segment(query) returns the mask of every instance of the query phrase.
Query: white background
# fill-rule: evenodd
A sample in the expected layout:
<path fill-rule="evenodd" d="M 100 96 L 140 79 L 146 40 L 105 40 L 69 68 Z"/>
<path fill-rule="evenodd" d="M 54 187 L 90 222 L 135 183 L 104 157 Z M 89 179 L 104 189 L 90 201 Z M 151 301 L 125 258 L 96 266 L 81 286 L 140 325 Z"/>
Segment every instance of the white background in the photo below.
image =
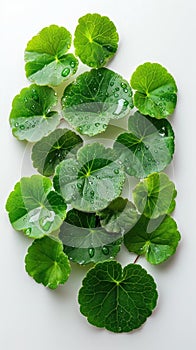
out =
<path fill-rule="evenodd" d="M 196 169 L 196 109 L 195 105 L 196 55 L 196 2 L 192 0 L 97 0 L 54 0 L 8 0 L 0 2 L 0 36 L 1 40 L 0 67 L 0 160 L 1 167 L 0 176 L 0 201 L 1 205 L 0 228 L 0 350 L 34 350 L 79 349 L 84 350 L 113 349 L 158 350 L 169 349 L 196 349 L 195 327 L 196 323 L 196 252 L 195 203 L 196 193 L 195 189 Z M 89 12 L 107 15 L 116 23 L 120 37 L 120 44 L 118 53 L 109 66 L 129 80 L 136 66 L 146 61 L 158 62 L 165 66 L 175 77 L 179 91 L 177 109 L 171 120 L 176 136 L 176 149 L 172 177 L 178 190 L 177 205 L 174 215 L 182 235 L 182 239 L 177 254 L 159 267 L 152 267 L 140 258 L 140 262 L 154 276 L 159 292 L 159 302 L 155 311 L 141 329 L 128 334 L 115 334 L 90 326 L 80 313 L 77 301 L 77 293 L 86 269 L 74 266 L 69 282 L 55 291 L 51 291 L 36 283 L 24 271 L 24 256 L 30 242 L 22 234 L 15 232 L 10 225 L 4 208 L 6 199 L 15 184 L 23 174 L 25 144 L 18 141 L 12 136 L 8 121 L 12 99 L 24 87 L 28 85 L 24 71 L 23 54 L 27 41 L 41 29 L 47 25 L 54 24 L 65 26 L 73 33 L 79 17 Z M 119 259 L 123 264 L 133 261 L 133 256 L 119 254 Z"/>

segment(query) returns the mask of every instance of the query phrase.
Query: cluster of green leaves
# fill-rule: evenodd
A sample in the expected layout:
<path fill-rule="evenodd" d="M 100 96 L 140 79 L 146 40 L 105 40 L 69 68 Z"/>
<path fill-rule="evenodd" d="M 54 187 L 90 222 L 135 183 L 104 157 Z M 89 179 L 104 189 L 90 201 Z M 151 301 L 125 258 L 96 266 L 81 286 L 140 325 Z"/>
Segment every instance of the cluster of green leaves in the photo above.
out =
<path fill-rule="evenodd" d="M 114 260 L 123 242 L 129 251 L 144 256 L 152 264 L 160 264 L 175 253 L 180 237 L 175 221 L 170 215 L 175 207 L 176 188 L 174 184 L 163 171 L 172 160 L 174 152 L 174 134 L 171 124 L 165 118 L 173 113 L 177 99 L 177 88 L 173 77 L 158 63 L 145 63 L 139 66 L 131 76 L 130 83 L 117 73 L 104 67 L 117 51 L 119 38 L 114 24 L 109 18 L 98 14 L 88 14 L 79 19 L 73 42 L 75 54 L 68 52 L 72 43 L 72 36 L 66 28 L 53 25 L 43 29 L 28 42 L 25 52 L 25 64 L 26 76 L 33 84 L 23 89 L 14 99 L 10 116 L 10 124 L 14 136 L 21 140 L 32 142 L 32 161 L 39 174 L 23 178 L 17 183 L 7 199 L 6 207 L 12 227 L 34 240 L 27 253 L 25 260 L 26 271 L 38 282 L 52 289 L 66 282 L 71 271 L 70 261 L 83 265 L 90 264 L 90 269 L 83 281 L 83 285 L 79 293 L 80 312 L 85 315 L 91 324 L 116 332 L 128 332 L 141 326 L 156 306 L 157 292 L 154 280 L 140 265 L 130 264 L 123 269 L 119 263 Z M 103 144 L 81 136 L 91 137 L 110 129 L 110 120 L 119 119 L 128 117 L 128 130 L 118 135 L 110 149 Z M 138 179 L 138 183 L 131 193 L 127 193 L 127 198 L 121 197 L 125 181 L 130 175 Z M 92 69 L 72 78 L 77 71 L 79 60 Z M 57 86 L 65 83 L 63 95 L 59 96 Z M 68 124 L 67 128 L 60 127 L 61 115 Z M 138 111 L 130 112 L 135 106 Z M 132 196 L 133 202 L 128 200 Z"/>

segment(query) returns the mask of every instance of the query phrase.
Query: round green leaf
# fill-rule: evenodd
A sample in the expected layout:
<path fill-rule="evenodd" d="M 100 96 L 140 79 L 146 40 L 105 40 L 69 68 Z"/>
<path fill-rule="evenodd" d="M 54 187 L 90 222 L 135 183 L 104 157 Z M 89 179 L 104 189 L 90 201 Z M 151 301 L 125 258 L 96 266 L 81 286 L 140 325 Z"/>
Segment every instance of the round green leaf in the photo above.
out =
<path fill-rule="evenodd" d="M 134 90 L 137 90 L 134 95 L 134 104 L 142 114 L 151 116 L 159 119 L 167 117 L 173 113 L 176 105 L 177 99 L 177 89 L 175 81 L 173 77 L 167 71 L 164 67 L 157 63 L 151 63 L 147 62 L 139 66 L 133 74 L 131 78 L 131 85 Z"/>
<path fill-rule="evenodd" d="M 53 238 L 48 237 L 44 237 L 41 239 L 35 240 L 29 248 L 27 254 L 25 258 L 25 267 L 27 272 L 37 283 L 41 283 L 45 286 L 54 289 L 60 284 L 64 284 L 67 280 L 70 274 L 71 269 L 68 258 L 63 251 L 63 247 L 62 243 L 58 241 Z"/>
<path fill-rule="evenodd" d="M 156 305 L 158 293 L 153 279 L 140 265 L 129 264 L 123 270 L 120 264 L 115 261 L 99 263 L 89 271 L 83 281 L 83 285 L 79 292 L 79 298 L 80 310 L 83 315 L 87 317 L 88 322 L 98 327 L 105 328 L 110 331 L 119 333 L 122 332 L 128 332 L 141 326 L 151 314 Z"/>
<path fill-rule="evenodd" d="M 110 203 L 108 207 L 101 211 L 97 213 L 99 215 L 100 219 L 101 225 L 106 231 L 110 232 L 114 232 L 124 234 L 132 228 L 138 220 L 139 216 L 133 203 L 129 201 L 120 197 L 118 197 Z"/>
<path fill-rule="evenodd" d="M 74 40 L 75 52 L 76 56 L 78 56 L 83 63 L 91 67 L 98 68 L 103 66 L 113 57 L 117 50 L 118 46 L 119 37 L 114 24 L 108 17 L 97 14 L 87 14 L 79 19 L 79 23 L 75 31 L 75 36 Z"/>
<path fill-rule="evenodd" d="M 178 232 L 176 222 L 169 216 L 162 216 L 155 219 L 150 219 L 142 215 L 140 219 L 137 223 L 124 237 L 124 241 L 125 245 L 130 252 L 133 252 L 139 255 L 145 255 L 146 259 L 152 264 L 160 264 L 166 260 L 175 253 L 178 243 L 180 239 L 180 233 Z"/>
<path fill-rule="evenodd" d="M 66 220 L 64 222 L 61 227 L 59 237 L 62 242 L 64 246 L 64 252 L 68 255 L 69 259 L 80 264 L 84 265 L 90 263 L 95 263 L 106 260 L 111 259 L 116 256 L 120 249 L 121 241 L 122 243 L 121 235 L 106 232 L 104 228 L 101 228 L 99 218 L 93 213 L 87 213 L 72 209 L 67 214 Z"/>
<path fill-rule="evenodd" d="M 75 156 L 76 153 L 79 147 L 82 145 L 83 141 L 80 136 L 76 134 L 72 131 L 67 129 L 57 129 L 47 136 L 42 139 L 33 146 L 32 153 L 33 166 L 38 169 L 39 173 L 43 174 L 45 176 L 50 176 L 54 174 L 55 168 L 62 160 Z"/>
<path fill-rule="evenodd" d="M 78 65 L 78 61 L 73 54 L 66 54 L 71 45 L 71 34 L 65 28 L 55 25 L 51 25 L 51 26 L 44 28 L 35 36 L 29 41 L 25 50 L 25 56 L 26 66 L 25 64 L 26 75 L 29 80 L 39 85 L 49 85 L 56 86 L 66 80 L 71 76 L 76 73 Z"/>
<path fill-rule="evenodd" d="M 169 122 L 164 119 L 159 120 L 143 115 L 136 111 L 129 119 L 128 126 L 129 132 L 120 134 L 114 144 L 114 150 L 117 152 L 119 159 L 125 167 L 125 171 L 130 175 L 139 178 L 144 178 L 152 173 L 161 171 L 171 162 L 174 151 L 174 132 Z"/>
<path fill-rule="evenodd" d="M 10 115 L 10 125 L 12 129 L 13 135 L 20 140 L 26 140 L 31 142 L 35 142 L 39 140 L 44 136 L 50 133 L 56 128 L 60 121 L 60 115 L 55 111 L 50 109 L 57 104 L 57 97 L 55 92 L 52 88 L 45 86 L 43 87 L 32 84 L 30 87 L 22 89 L 19 95 L 14 98 L 12 105 L 12 109 Z"/>
<path fill-rule="evenodd" d="M 168 176 L 164 173 L 153 173 L 143 180 L 137 185 L 133 191 L 133 196 L 134 202 L 140 213 L 144 214 L 147 218 L 156 218 L 162 215 L 171 213 L 175 207 L 175 198 L 177 194 L 174 183 L 169 180 Z"/>
<path fill-rule="evenodd" d="M 127 115 L 133 107 L 132 96 L 132 91 L 127 81 L 123 79 L 120 75 L 106 68 L 102 68 L 98 69 L 93 69 L 80 75 L 75 81 L 66 87 L 62 99 L 62 106 L 64 118 L 78 131 L 82 134 L 86 134 L 92 136 L 105 131 L 110 120 L 111 119 L 120 119 Z"/>
<path fill-rule="evenodd" d="M 113 152 L 110 148 L 105 148 L 102 144 L 96 143 L 88 144 L 79 149 L 77 155 L 77 159 L 70 159 L 62 161 L 57 167 L 54 179 L 54 186 L 57 192 L 61 193 L 66 202 L 71 204 L 73 208 L 83 211 L 90 212 L 90 211 L 95 212 L 108 206 L 109 203 L 120 195 L 124 183 L 125 177 L 124 171 L 121 165 L 115 161 L 115 157 Z"/>
<path fill-rule="evenodd" d="M 23 177 L 15 186 L 14 191 L 10 193 L 6 205 L 6 209 L 9 214 L 9 218 L 13 228 L 19 231 L 21 230 L 28 236 L 32 238 L 40 238 L 51 233 L 59 228 L 66 216 L 66 205 L 62 197 L 52 189 L 52 183 L 50 179 L 39 175 L 34 175 L 30 177 Z"/>

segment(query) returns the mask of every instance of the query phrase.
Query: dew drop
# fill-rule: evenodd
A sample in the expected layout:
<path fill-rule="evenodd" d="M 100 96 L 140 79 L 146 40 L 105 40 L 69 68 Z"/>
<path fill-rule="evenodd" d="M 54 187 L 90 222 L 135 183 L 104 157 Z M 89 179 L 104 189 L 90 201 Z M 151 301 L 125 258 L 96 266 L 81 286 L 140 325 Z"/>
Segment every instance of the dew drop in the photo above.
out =
<path fill-rule="evenodd" d="M 110 83 L 110 86 L 113 86 L 114 84 L 114 82 L 112 80 Z"/>
<path fill-rule="evenodd" d="M 114 173 L 117 174 L 119 174 L 119 169 L 114 169 Z"/>
<path fill-rule="evenodd" d="M 129 91 L 127 89 L 123 89 L 124 93 L 127 93 Z"/>
<path fill-rule="evenodd" d="M 95 123 L 95 126 L 98 127 L 100 126 L 100 123 Z"/>
<path fill-rule="evenodd" d="M 76 65 L 74 61 L 73 60 L 70 64 L 71 68 L 75 68 L 75 64 Z"/>
<path fill-rule="evenodd" d="M 32 230 L 31 228 L 27 228 L 25 232 L 26 235 L 30 235 Z"/>
<path fill-rule="evenodd" d="M 118 93 L 114 93 L 114 97 L 118 98 L 119 96 L 119 94 Z"/>
<path fill-rule="evenodd" d="M 95 249 L 93 248 L 89 248 L 88 251 L 89 257 L 92 258 L 93 258 L 93 257 L 95 253 Z"/>
<path fill-rule="evenodd" d="M 25 126 L 24 125 L 20 125 L 20 129 L 23 130 L 25 129 Z"/>
<path fill-rule="evenodd" d="M 83 187 L 81 183 L 78 183 L 77 185 L 78 189 L 82 189 L 82 187 Z"/>
<path fill-rule="evenodd" d="M 162 137 L 164 137 L 166 133 L 166 130 L 164 126 L 159 130 L 159 135 Z"/>
<path fill-rule="evenodd" d="M 15 127 L 18 127 L 19 125 L 20 124 L 16 122 L 15 125 Z"/>
<path fill-rule="evenodd" d="M 92 197 L 94 197 L 94 191 L 90 191 L 91 198 Z"/>
<path fill-rule="evenodd" d="M 40 226 L 44 231 L 48 231 L 50 228 L 52 224 L 54 217 L 55 213 L 54 215 L 54 212 L 52 216 L 45 216 L 41 218 L 40 218 L 39 222 Z"/>
<path fill-rule="evenodd" d="M 108 247 L 104 246 L 102 247 L 102 251 L 104 255 L 108 255 L 109 254 L 109 250 Z"/>
<path fill-rule="evenodd" d="M 129 103 L 126 99 L 124 102 L 124 106 L 127 107 Z"/>
<path fill-rule="evenodd" d="M 122 88 L 125 89 L 127 88 L 127 84 L 126 84 L 122 82 L 121 85 Z"/>
<path fill-rule="evenodd" d="M 69 75 L 70 71 L 70 69 L 68 68 L 67 68 L 63 69 L 63 71 L 61 73 L 61 74 L 63 77 L 67 77 Z"/>
<path fill-rule="evenodd" d="M 107 124 L 103 124 L 103 128 L 106 129 L 107 128 Z"/>

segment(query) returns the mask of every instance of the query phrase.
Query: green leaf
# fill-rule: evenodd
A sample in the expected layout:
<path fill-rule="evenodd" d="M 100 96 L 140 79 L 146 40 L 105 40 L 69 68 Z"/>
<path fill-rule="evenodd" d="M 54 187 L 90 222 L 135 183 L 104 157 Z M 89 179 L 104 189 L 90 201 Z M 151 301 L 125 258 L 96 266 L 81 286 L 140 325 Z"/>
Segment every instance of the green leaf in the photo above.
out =
<path fill-rule="evenodd" d="M 19 231 L 21 230 L 28 236 L 32 238 L 40 238 L 51 233 L 59 228 L 66 216 L 66 205 L 62 197 L 52 189 L 52 183 L 50 179 L 39 175 L 34 175 L 30 177 L 23 177 L 15 186 L 14 191 L 10 193 L 6 205 L 6 209 L 9 214 L 9 218 L 13 228 Z"/>
<path fill-rule="evenodd" d="M 64 118 L 78 131 L 82 134 L 86 134 L 92 136 L 105 131 L 110 120 L 111 119 L 120 119 L 127 115 L 133 107 L 132 96 L 132 91 L 127 81 L 123 79 L 120 75 L 106 68 L 102 68 L 98 69 L 93 69 L 80 75 L 75 81 L 66 87 L 62 99 L 62 106 Z"/>
<path fill-rule="evenodd" d="M 157 63 L 151 63 L 147 62 L 139 66 L 133 74 L 131 78 L 131 85 L 133 89 L 137 90 L 134 95 L 134 104 L 142 114 L 151 116 L 159 119 L 167 117 L 173 113 L 176 105 L 177 99 L 177 89 L 175 81 L 173 77 L 167 71 L 164 67 Z"/>
<path fill-rule="evenodd" d="M 63 251 L 63 246 L 61 242 L 49 237 L 44 237 L 41 239 L 35 240 L 29 248 L 27 254 L 25 258 L 25 267 L 27 272 L 37 283 L 41 283 L 45 286 L 54 289 L 60 284 L 64 284 L 67 280 L 70 274 L 71 269 L 68 258 Z"/>
<path fill-rule="evenodd" d="M 156 290 L 156 286 L 152 277 L 139 265 L 129 264 L 123 270 L 120 264 L 115 261 L 99 263 L 89 271 L 83 281 L 83 285 L 79 292 L 79 298 L 80 310 L 83 315 L 87 317 L 88 322 L 98 327 L 105 328 L 110 331 L 119 333 L 122 332 L 128 332 L 141 326 L 151 314 L 156 305 L 158 295 Z"/>
<path fill-rule="evenodd" d="M 175 206 L 175 198 L 177 194 L 174 183 L 169 180 L 168 176 L 164 173 L 153 173 L 136 185 L 135 189 L 133 191 L 133 196 L 134 202 L 140 213 L 144 214 L 147 218 L 156 218 L 160 216 L 166 214 L 170 214 L 174 210 Z"/>
<path fill-rule="evenodd" d="M 54 186 L 57 192 L 60 192 L 66 202 L 71 204 L 73 208 L 83 211 L 90 212 L 90 211 L 95 212 L 108 206 L 109 203 L 120 195 L 124 183 L 125 177 L 124 171 L 121 165 L 116 162 L 114 153 L 111 149 L 105 148 L 102 144 L 96 143 L 86 145 L 81 148 L 80 149 L 77 154 L 77 159 L 64 160 L 57 166 L 54 178 Z"/>
<path fill-rule="evenodd" d="M 50 176 L 54 174 L 55 168 L 62 160 L 67 159 L 74 156 L 78 150 L 78 148 L 82 145 L 83 141 L 80 136 L 75 134 L 73 131 L 66 129 L 57 129 L 47 136 L 42 139 L 33 146 L 32 153 L 33 166 L 38 169 L 39 173 L 43 174 L 45 176 Z"/>
<path fill-rule="evenodd" d="M 97 213 L 99 215 L 100 219 L 101 225 L 106 231 L 110 232 L 114 232 L 123 234 L 130 230 L 135 224 L 138 220 L 139 216 L 133 203 L 129 201 L 120 197 L 118 197 L 110 203 L 108 207 L 101 211 Z"/>
<path fill-rule="evenodd" d="M 49 85 L 56 86 L 66 80 L 71 76 L 76 73 L 78 66 L 78 61 L 73 54 L 66 54 L 71 45 L 72 38 L 70 33 L 65 28 L 54 25 L 50 25 L 49 27 L 43 28 L 40 32 L 29 41 L 25 50 L 25 56 L 26 66 L 25 64 L 26 75 L 29 80 L 39 85 Z"/>
<path fill-rule="evenodd" d="M 178 232 L 176 222 L 169 216 L 162 216 L 155 219 L 150 219 L 142 215 L 140 219 L 137 223 L 124 237 L 124 241 L 125 245 L 130 252 L 133 252 L 139 255 L 145 255 L 146 259 L 152 264 L 160 264 L 166 260 L 175 253 L 178 243 L 180 239 L 180 233 Z"/>
<path fill-rule="evenodd" d="M 174 151 L 174 133 L 170 124 L 167 120 L 163 119 L 159 120 L 143 115 L 136 111 L 129 119 L 128 126 L 129 132 L 120 134 L 114 144 L 114 149 L 117 153 L 120 160 L 125 167 L 125 171 L 130 175 L 139 178 L 144 178 L 152 173 L 161 171 L 171 162 Z"/>
<path fill-rule="evenodd" d="M 121 235 L 106 232 L 104 228 L 101 228 L 99 218 L 93 213 L 89 213 L 81 212 L 75 209 L 71 209 L 67 214 L 66 219 L 61 227 L 59 236 L 64 246 L 64 252 L 68 255 L 69 259 L 80 264 L 84 265 L 90 263 L 95 263 L 106 260 L 111 259 L 116 256 L 120 249 L 121 241 L 122 243 Z"/>
<path fill-rule="evenodd" d="M 12 105 L 12 109 L 10 115 L 10 125 L 12 129 L 13 135 L 20 140 L 26 140 L 31 142 L 35 142 L 39 140 L 51 132 L 56 128 L 60 121 L 60 115 L 54 110 L 50 109 L 57 104 L 57 97 L 55 92 L 52 88 L 45 86 L 43 87 L 32 84 L 30 87 L 22 89 L 19 95 L 14 98 Z"/>
<path fill-rule="evenodd" d="M 75 36 L 74 40 L 75 52 L 76 56 L 78 56 L 83 63 L 91 67 L 98 68 L 103 66 L 113 57 L 117 50 L 118 46 L 119 37 L 114 24 L 108 17 L 97 14 L 87 14 L 79 19 L 79 23 L 75 31 Z"/>

